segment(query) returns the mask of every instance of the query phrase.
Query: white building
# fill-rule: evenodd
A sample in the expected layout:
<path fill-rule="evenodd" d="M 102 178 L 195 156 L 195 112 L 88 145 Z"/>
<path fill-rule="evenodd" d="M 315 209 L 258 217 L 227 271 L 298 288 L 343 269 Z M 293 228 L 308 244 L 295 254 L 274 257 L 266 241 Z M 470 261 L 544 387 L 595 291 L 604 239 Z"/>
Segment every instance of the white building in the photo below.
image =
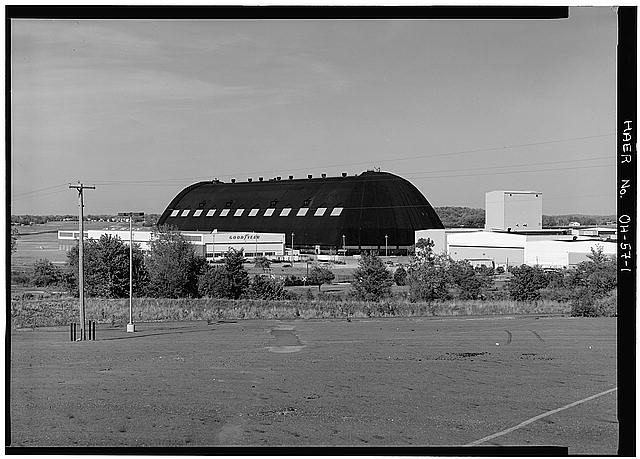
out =
<path fill-rule="evenodd" d="M 542 229 L 542 193 L 534 191 L 493 191 L 485 193 L 485 229 L 489 231 L 495 230 L 510 231 L 529 231 Z"/>
<path fill-rule="evenodd" d="M 482 231 L 423 230 L 415 232 L 415 241 L 428 238 L 435 242 L 434 249 L 437 253 L 445 253 L 455 260 L 467 260 L 474 265 L 501 266 L 505 267 L 524 264 L 531 265 L 538 265 L 545 268 L 558 268 L 574 266 L 583 261 L 588 260 L 587 256 L 599 246 L 603 247 L 603 253 L 614 257 L 616 253 L 616 244 L 612 242 L 607 242 L 597 239 L 587 239 L 581 236 L 576 240 L 539 240 L 540 235 L 529 236 L 524 234 Z"/>
<path fill-rule="evenodd" d="M 264 256 L 274 258 L 283 257 L 285 253 L 285 235 L 280 233 L 232 232 L 214 232 L 185 231 L 180 233 L 193 245 L 196 253 L 210 261 L 222 258 L 230 249 L 243 250 L 246 257 L 251 258 L 258 256 Z M 128 245 L 130 241 L 130 232 L 126 230 L 88 230 L 84 231 L 86 240 L 97 240 L 103 235 L 108 235 L 119 238 Z M 140 245 L 143 251 L 149 250 L 149 245 L 152 239 L 153 232 L 149 230 L 133 230 L 133 242 Z M 60 250 L 68 250 L 74 245 L 68 241 L 78 240 L 80 231 L 60 230 L 57 237 L 61 241 Z"/>

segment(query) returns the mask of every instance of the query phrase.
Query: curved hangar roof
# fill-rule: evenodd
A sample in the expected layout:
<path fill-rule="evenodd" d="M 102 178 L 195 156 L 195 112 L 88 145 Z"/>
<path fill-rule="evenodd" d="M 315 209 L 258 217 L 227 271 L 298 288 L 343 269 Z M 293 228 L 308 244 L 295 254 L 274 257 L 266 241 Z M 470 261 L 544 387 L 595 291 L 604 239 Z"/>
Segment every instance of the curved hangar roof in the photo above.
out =
<path fill-rule="evenodd" d="M 411 246 L 414 242 L 414 231 L 420 229 L 441 229 L 444 225 L 421 192 L 405 179 L 387 172 L 365 172 L 360 175 L 322 178 L 257 181 L 237 183 L 224 183 L 217 181 L 201 182 L 187 187 L 173 199 L 158 221 L 159 226 L 166 224 L 188 231 L 246 231 L 286 233 L 288 243 L 293 232 L 295 248 L 317 246 L 342 248 L 344 234 L 347 248 L 373 248 L 384 247 L 387 234 L 389 248 Z"/>

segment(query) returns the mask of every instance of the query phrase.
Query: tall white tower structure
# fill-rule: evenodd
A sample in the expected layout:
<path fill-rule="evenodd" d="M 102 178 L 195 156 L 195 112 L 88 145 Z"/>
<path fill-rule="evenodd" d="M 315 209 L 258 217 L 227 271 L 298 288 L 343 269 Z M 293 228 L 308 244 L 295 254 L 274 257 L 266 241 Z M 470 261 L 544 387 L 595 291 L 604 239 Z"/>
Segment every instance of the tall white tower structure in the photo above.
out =
<path fill-rule="evenodd" d="M 508 231 L 512 232 L 542 230 L 542 193 L 535 191 L 507 191 L 501 190 L 495 191 L 487 192 L 485 196 L 485 207 L 486 211 L 485 226 L 486 230 Z"/>

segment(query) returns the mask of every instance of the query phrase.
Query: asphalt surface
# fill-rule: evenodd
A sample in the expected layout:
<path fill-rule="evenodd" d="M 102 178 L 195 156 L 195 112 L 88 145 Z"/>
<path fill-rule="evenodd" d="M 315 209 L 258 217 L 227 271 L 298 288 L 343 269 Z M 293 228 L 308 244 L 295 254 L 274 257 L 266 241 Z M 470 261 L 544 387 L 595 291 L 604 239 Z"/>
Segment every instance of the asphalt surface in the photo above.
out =
<path fill-rule="evenodd" d="M 241 321 L 234 323 L 189 323 L 139 324 L 136 334 L 128 334 L 121 328 L 97 328 L 97 341 L 69 343 L 69 330 L 62 328 L 11 331 L 10 420 L 12 446 L 204 446 L 227 445 L 263 446 L 316 445 L 466 445 L 542 414 L 616 387 L 616 319 L 512 317 L 432 318 L 355 320 Z M 616 454 L 617 442 L 616 391 L 550 415 L 483 443 L 487 445 L 567 445 L 570 454 Z"/>

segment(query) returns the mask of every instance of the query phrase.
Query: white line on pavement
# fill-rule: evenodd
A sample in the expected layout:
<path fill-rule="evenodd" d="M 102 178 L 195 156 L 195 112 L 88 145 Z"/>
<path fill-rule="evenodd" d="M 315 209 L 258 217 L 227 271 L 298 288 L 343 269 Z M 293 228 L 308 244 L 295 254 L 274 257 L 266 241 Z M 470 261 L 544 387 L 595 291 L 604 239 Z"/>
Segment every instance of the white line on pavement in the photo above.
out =
<path fill-rule="evenodd" d="M 475 441 L 464 446 L 473 446 L 478 445 L 494 438 L 502 436 L 521 428 L 543 418 L 567 409 L 602 396 L 617 390 L 617 387 L 610 389 L 602 392 L 553 410 L 541 414 L 527 420 L 517 425 L 493 434 Z"/>

